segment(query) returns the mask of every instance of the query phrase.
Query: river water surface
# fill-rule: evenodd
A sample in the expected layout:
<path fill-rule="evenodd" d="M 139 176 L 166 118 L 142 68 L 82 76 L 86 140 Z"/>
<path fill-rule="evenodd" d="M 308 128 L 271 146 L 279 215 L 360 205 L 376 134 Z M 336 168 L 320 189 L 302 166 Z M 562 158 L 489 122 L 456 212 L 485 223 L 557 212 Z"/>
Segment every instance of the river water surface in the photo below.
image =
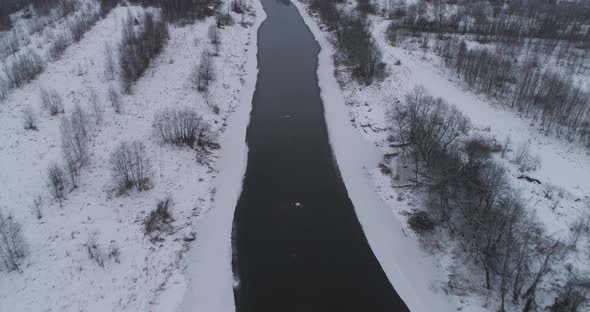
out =
<path fill-rule="evenodd" d="M 233 234 L 234 260 L 234 273 L 240 281 L 235 293 L 236 306 L 239 312 L 388 311 L 409 311 L 390 283 L 369 246 L 341 178 L 330 147 L 316 72 L 319 47 L 294 6 L 283 0 L 262 0 L 267 17 L 258 32 L 258 56 L 259 72 L 247 136 L 249 149 L 247 169 L 242 192 L 236 208 Z"/>

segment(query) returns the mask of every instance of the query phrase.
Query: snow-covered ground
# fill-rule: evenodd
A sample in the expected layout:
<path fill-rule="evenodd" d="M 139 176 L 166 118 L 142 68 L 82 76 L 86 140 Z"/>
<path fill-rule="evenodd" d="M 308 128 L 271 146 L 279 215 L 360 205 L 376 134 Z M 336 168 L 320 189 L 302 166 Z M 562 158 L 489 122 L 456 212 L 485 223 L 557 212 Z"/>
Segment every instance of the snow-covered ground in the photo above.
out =
<path fill-rule="evenodd" d="M 217 157 L 227 154 L 224 147 L 232 141 L 220 138 L 221 150 L 212 152 L 206 165 L 197 163 L 195 152 L 188 149 L 160 145 L 153 134 L 152 121 L 155 112 L 168 107 L 193 107 L 199 111 L 218 133 L 228 131 L 235 134 L 245 129 L 232 130 L 235 126 L 227 120 L 236 112 L 244 118 L 249 110 L 243 106 L 249 105 L 255 68 L 251 54 L 255 43 L 256 26 L 244 27 L 238 23 L 221 29 L 222 47 L 220 56 L 214 58 L 218 74 L 211 88 L 209 99 L 222 110 L 218 116 L 209 109 L 202 94 L 191 88 L 189 78 L 193 67 L 198 63 L 203 49 L 208 46 L 207 28 L 215 22 L 213 17 L 184 27 L 170 26 L 170 39 L 161 55 L 154 59 L 151 66 L 134 86 L 132 95 L 122 97 L 122 114 L 116 114 L 107 100 L 108 85 L 118 86 L 118 81 L 107 81 L 104 72 L 104 48 L 106 43 L 115 49 L 120 40 L 122 22 L 129 12 L 134 15 L 140 14 L 143 8 L 130 6 L 116 8 L 89 31 L 80 42 L 69 47 L 60 60 L 48 63 L 46 70 L 30 84 L 12 91 L 0 105 L 0 209 L 6 213 L 11 212 L 22 225 L 29 252 L 21 268 L 23 273 L 0 271 L 0 311 L 169 311 L 182 302 L 185 284 L 182 277 L 183 259 L 191 244 L 184 240 L 194 231 L 197 237 L 216 234 L 205 232 L 211 228 L 196 226 L 193 221 L 210 218 L 215 190 L 214 180 L 222 161 Z M 63 96 L 66 116 L 77 103 L 90 112 L 90 87 L 98 93 L 104 115 L 102 123 L 91 125 L 90 165 L 82 169 L 79 186 L 68 194 L 62 208 L 48 193 L 47 165 L 62 160 L 59 125 L 61 116 L 52 117 L 41 107 L 39 93 L 40 86 L 56 89 Z M 139 139 L 145 143 L 154 168 L 153 189 L 118 197 L 114 192 L 109 160 L 111 152 L 120 141 Z M 157 200 L 173 196 L 173 232 L 157 242 L 151 242 L 143 233 L 143 220 L 155 207 Z M 107 252 L 110 246 L 117 246 L 120 251 L 119 262 L 109 259 L 102 268 L 89 258 L 85 245 L 91 236 L 95 237 L 100 248 Z M 30 104 L 38 117 L 38 131 L 23 130 L 21 111 Z M 38 195 L 43 198 L 42 219 L 37 219 L 31 209 L 33 198 Z M 246 20 L 253 23 L 261 19 L 254 14 L 261 8 L 256 4 L 252 15 L 246 14 Z M 240 22 L 242 17 L 236 14 L 233 19 Z M 244 125 L 243 119 L 236 127 Z"/>
<path fill-rule="evenodd" d="M 372 247 L 390 280 L 412 311 L 441 311 L 460 308 L 466 311 L 492 310 L 498 308 L 493 299 L 484 294 L 469 295 L 469 289 L 482 287 L 468 284 L 477 281 L 462 280 L 463 264 L 455 260 L 451 244 L 441 243 L 434 246 L 418 242 L 420 238 L 409 227 L 406 221 L 407 213 L 420 208 L 423 204 L 420 190 L 392 187 L 400 183 L 381 173 L 377 165 L 385 154 L 397 151 L 390 147 L 387 114 L 389 109 L 404 100 L 404 96 L 420 84 L 433 96 L 440 97 L 454 105 L 470 118 L 478 133 L 496 138 L 500 144 L 509 136 L 512 149 L 504 159 L 497 159 L 506 167 L 512 186 L 520 190 L 528 208 L 534 211 L 545 227 L 548 234 L 565 242 L 570 239 L 570 224 L 590 215 L 590 155 L 587 150 L 542 134 L 525 119 L 486 98 L 465 89 L 460 82 L 452 79 L 452 74 L 439 66 L 440 60 L 431 52 L 411 51 L 389 45 L 385 33 L 389 21 L 379 16 L 370 16 L 372 33 L 387 65 L 387 78 L 367 87 L 350 79 L 348 71 L 341 67 L 334 68 L 332 59 L 334 39 L 331 34 L 318 27 L 318 18 L 304 9 L 305 3 L 295 2 L 321 46 L 319 75 L 332 146 L 361 223 Z M 532 155 L 538 155 L 542 166 L 527 174 L 542 181 L 540 185 L 517 179 L 520 174 L 518 167 L 509 161 L 517 147 L 525 142 L 529 142 Z M 582 270 L 587 270 L 589 258 L 586 248 L 581 247 L 564 261 Z M 562 266 L 549 279 L 562 284 Z M 372 198 L 375 190 L 386 204 Z M 460 291 L 452 287 L 458 280 L 464 289 Z M 343 9 L 350 10 L 356 2 L 348 2 Z M 356 133 L 349 133 L 346 127 L 355 128 Z M 395 169 L 399 164 L 387 164 Z M 360 133 L 363 139 L 354 139 Z M 587 243 L 583 238 L 579 246 Z M 394 65 L 399 60 L 402 64 Z"/>

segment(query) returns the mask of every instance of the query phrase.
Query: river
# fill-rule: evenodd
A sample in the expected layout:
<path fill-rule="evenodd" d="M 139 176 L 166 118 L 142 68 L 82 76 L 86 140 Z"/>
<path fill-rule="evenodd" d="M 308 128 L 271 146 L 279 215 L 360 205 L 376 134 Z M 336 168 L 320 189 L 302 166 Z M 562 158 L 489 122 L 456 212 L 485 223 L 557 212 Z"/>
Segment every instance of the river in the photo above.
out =
<path fill-rule="evenodd" d="M 330 146 L 317 77 L 319 47 L 294 6 L 285 0 L 261 0 L 268 17 L 258 31 L 258 55 L 259 73 L 252 105 L 251 120 L 247 131 L 248 163 L 242 192 L 235 211 L 233 235 L 233 272 L 240 283 L 235 292 L 236 307 L 239 312 L 340 311 L 409 311 L 392 286 L 368 244 L 342 180 Z"/>

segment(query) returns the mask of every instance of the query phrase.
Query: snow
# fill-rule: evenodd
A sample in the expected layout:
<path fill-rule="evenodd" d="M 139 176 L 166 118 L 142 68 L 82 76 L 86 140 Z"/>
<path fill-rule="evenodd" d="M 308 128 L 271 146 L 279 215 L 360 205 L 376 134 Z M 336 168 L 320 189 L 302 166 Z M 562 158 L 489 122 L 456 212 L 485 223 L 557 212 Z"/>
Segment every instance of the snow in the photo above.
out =
<path fill-rule="evenodd" d="M 375 191 L 368 170 L 374 168 L 382 158 L 383 154 L 373 143 L 365 139 L 348 121 L 348 111 L 345 105 L 346 101 L 337 81 L 333 74 L 335 70 L 333 60 L 334 50 L 314 20 L 306 11 L 301 3 L 293 1 L 321 48 L 317 73 L 326 116 L 330 141 L 337 163 L 360 222 L 371 247 L 393 286 L 413 312 L 432 311 L 432 307 L 437 307 L 437 311 L 453 311 L 457 307 L 442 293 L 441 285 L 445 280 L 435 263 L 421 249 L 418 240 L 414 237 L 405 235 L 400 221 L 383 202 Z"/>
<path fill-rule="evenodd" d="M 372 33 L 387 65 L 387 78 L 366 87 L 354 81 L 342 66 L 334 68 L 332 56 L 334 52 L 332 34 L 319 29 L 317 17 L 305 10 L 302 3 L 294 1 L 321 46 L 319 76 L 332 148 L 356 211 L 371 246 L 393 285 L 412 311 L 431 311 L 433 306 L 438 311 L 461 309 L 468 311 L 486 311 L 497 308 L 492 295 L 478 291 L 481 284 L 467 269 L 465 264 L 453 254 L 453 243 L 442 238 L 428 241 L 414 233 L 406 223 L 407 213 L 422 208 L 422 191 L 400 187 L 403 182 L 395 181 L 388 175 L 382 174 L 377 166 L 385 154 L 396 152 L 389 146 L 387 110 L 404 100 L 404 95 L 420 84 L 431 94 L 444 99 L 455 106 L 470 118 L 477 134 L 494 137 L 501 143 L 510 135 L 512 149 L 505 159 L 496 159 L 507 169 L 511 184 L 521 192 L 524 200 L 545 226 L 548 234 L 567 242 L 570 238 L 570 225 L 575 221 L 588 217 L 590 202 L 590 154 L 584 148 L 542 134 L 527 120 L 486 97 L 467 90 L 447 69 L 441 68 L 439 59 L 429 51 L 411 50 L 390 46 L 385 36 L 388 21 L 381 16 L 370 16 Z M 517 179 L 521 172 L 510 161 L 518 145 L 529 141 L 532 153 L 541 159 L 541 167 L 526 174 L 543 181 L 540 185 Z M 563 261 L 586 271 L 588 255 L 584 248 Z M 547 279 L 562 280 L 564 269 L 560 267 Z M 400 172 L 401 164 L 392 158 L 393 171 Z M 345 11 L 355 4 L 343 4 Z M 548 298 L 539 298 L 546 303 Z"/>
<path fill-rule="evenodd" d="M 247 59 L 245 66 L 246 75 L 245 79 L 246 83 L 242 88 L 238 107 L 228 121 L 228 128 L 221 140 L 221 145 L 225 147 L 222 151 L 217 164 L 220 171 L 214 183 L 216 188 L 216 194 L 212 209 L 203 218 L 198 220 L 194 226 L 200 234 L 191 249 L 190 254 L 186 262 L 185 278 L 186 290 L 183 303 L 177 311 L 205 311 L 228 312 L 235 311 L 233 288 L 235 284 L 232 269 L 232 243 L 231 239 L 234 211 L 242 189 L 242 184 L 246 168 L 247 159 L 246 130 L 249 123 L 252 99 L 254 92 L 258 73 L 257 62 L 257 29 L 266 17 L 265 13 L 259 1 L 254 1 L 254 8 L 257 15 L 249 38 L 252 43 L 245 52 Z"/>
<path fill-rule="evenodd" d="M 213 58 L 219 74 L 211 89 L 210 99 L 220 106 L 220 115 L 214 114 L 205 103 L 204 96 L 190 87 L 189 78 L 192 69 L 199 61 L 202 49 L 208 45 L 207 30 L 214 18 L 183 27 L 170 26 L 170 39 L 161 55 L 152 61 L 152 65 L 134 86 L 132 95 L 122 96 L 123 112 L 116 115 L 108 103 L 106 94 L 109 84 L 118 85 L 118 81 L 108 81 L 104 74 L 104 46 L 109 43 L 115 50 L 121 35 L 121 24 L 128 11 L 137 14 L 145 9 L 135 6 L 116 8 L 88 32 L 80 42 L 70 46 L 60 60 L 48 63 L 46 70 L 33 82 L 10 93 L 7 99 L 0 103 L 0 210 L 12 213 L 22 225 L 30 252 L 22 268 L 22 273 L 0 271 L 0 311 L 98 311 L 113 310 L 138 311 L 167 310 L 182 303 L 186 283 L 182 271 L 183 258 L 191 245 L 183 239 L 206 234 L 194 222 L 209 216 L 215 191 L 214 179 L 223 163 L 218 157 L 225 154 L 225 148 L 236 148 L 229 139 L 221 139 L 221 151 L 213 151 L 206 164 L 199 164 L 195 158 L 195 152 L 188 149 L 161 145 L 153 135 L 152 120 L 155 112 L 167 107 L 195 107 L 212 125 L 215 132 L 222 133 L 244 124 L 232 125 L 227 119 L 235 113 L 244 116 L 244 101 L 250 91 L 243 83 L 252 84 L 252 57 L 245 54 L 244 50 L 255 44 L 255 28 L 236 25 L 221 30 L 222 44 L 221 56 Z M 90 146 L 91 164 L 82 170 L 78 188 L 69 193 L 63 207 L 52 200 L 47 188 L 46 170 L 49 164 L 62 159 L 59 125 L 61 116 L 52 117 L 39 106 L 39 86 L 55 89 L 63 96 L 66 114 L 78 103 L 89 112 L 89 87 L 97 91 L 103 106 L 103 123 L 92 126 Z M 145 143 L 154 168 L 153 189 L 120 197 L 114 193 L 109 163 L 110 153 L 120 141 L 138 139 Z M 143 234 L 143 221 L 157 203 L 169 194 L 174 198 L 172 233 L 162 235 L 163 241 L 154 243 Z M 108 259 L 103 269 L 91 260 L 84 245 L 90 235 L 96 235 L 99 246 L 106 252 L 113 241 L 121 251 L 120 263 Z M 39 131 L 24 131 L 21 121 L 21 110 L 30 104 L 37 113 Z M 30 210 L 35 195 L 43 197 L 42 219 L 38 221 Z M 247 15 L 246 20 L 257 18 Z"/>

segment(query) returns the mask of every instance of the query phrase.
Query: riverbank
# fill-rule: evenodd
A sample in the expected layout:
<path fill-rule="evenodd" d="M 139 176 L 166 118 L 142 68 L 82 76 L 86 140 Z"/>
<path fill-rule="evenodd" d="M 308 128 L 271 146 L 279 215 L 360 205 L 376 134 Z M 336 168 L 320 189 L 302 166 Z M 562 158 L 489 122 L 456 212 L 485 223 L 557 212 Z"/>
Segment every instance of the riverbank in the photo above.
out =
<path fill-rule="evenodd" d="M 232 273 L 232 243 L 231 239 L 234 210 L 242 189 L 242 184 L 246 168 L 247 157 L 246 132 L 249 123 L 253 97 L 258 73 L 257 60 L 257 43 L 258 29 L 267 16 L 259 0 L 253 0 L 253 6 L 256 17 L 251 29 L 244 67 L 246 74 L 244 78 L 245 82 L 240 92 L 239 103 L 231 116 L 227 120 L 228 127 L 220 139 L 220 145 L 223 147 L 214 167 L 219 168 L 219 173 L 213 182 L 216 190 L 211 209 L 207 214 L 197 220 L 193 226 L 198 234 L 186 260 L 182 280 L 179 285 L 179 293 L 184 293 L 182 303 L 176 311 L 201 311 L 234 312 L 235 308 L 233 287 L 237 285 Z"/>
<path fill-rule="evenodd" d="M 187 252 L 208 235 L 202 223 L 212 215 L 215 194 L 224 194 L 217 190 L 218 170 L 226 166 L 219 158 L 234 146 L 242 146 L 246 122 L 235 132 L 233 116 L 248 116 L 251 94 L 248 84 L 255 80 L 256 63 L 255 52 L 244 53 L 256 46 L 254 21 L 259 17 L 230 13 L 236 23 L 219 30 L 221 45 L 219 55 L 210 58 L 216 69 L 216 79 L 210 83 L 208 98 L 191 86 L 192 70 L 199 65 L 202 52 L 213 48 L 208 37 L 209 26 L 215 25 L 215 16 L 186 25 L 170 25 L 170 38 L 161 53 L 133 86 L 133 94 L 120 96 L 120 112 L 115 112 L 109 100 L 108 87 L 118 88 L 120 83 L 105 76 L 105 46 L 109 45 L 115 54 L 115 68 L 119 68 L 116 55 L 117 46 L 121 41 L 122 21 L 130 15 L 141 22 L 143 12 L 156 10 L 139 6 L 118 6 L 89 30 L 79 42 L 70 45 L 59 60 L 49 60 L 45 71 L 31 83 L 13 91 L 0 105 L 0 203 L 2 213 L 12 212 L 13 218 L 22 225 L 22 232 L 29 251 L 21 267 L 22 273 L 0 271 L 0 311 L 169 311 L 180 305 L 188 283 L 183 274 Z M 48 190 L 47 168 L 51 163 L 62 163 L 60 124 L 63 115 L 50 116 L 39 103 L 40 86 L 54 90 L 62 97 L 67 117 L 78 103 L 87 114 L 89 134 L 88 152 L 90 161 L 80 172 L 77 188 L 68 188 L 62 208 Z M 219 150 L 208 150 L 207 155 L 197 155 L 193 149 L 162 144 L 154 134 L 153 123 L 154 115 L 164 109 L 178 109 L 191 107 L 210 124 L 212 132 L 221 136 Z M 111 153 L 121 141 L 141 140 L 152 165 L 152 188 L 143 192 L 131 191 L 126 195 L 116 194 L 110 163 Z M 159 202 L 168 196 L 173 197 L 170 225 L 151 236 L 146 235 L 144 223 Z M 37 120 L 38 131 L 23 130 L 21 111 L 28 105 L 32 106 Z M 89 97 L 93 90 L 97 95 L 102 119 L 98 122 Z M 41 199 L 40 218 L 31 208 L 38 195 Z M 223 138 L 228 132 L 241 134 L 235 143 Z M 208 288 L 220 278 L 215 276 L 206 280 Z M 61 30 L 49 25 L 43 34 Z M 89 250 L 97 250 L 98 257 L 89 257 Z M 217 114 L 209 104 L 219 106 Z M 229 238 L 224 246 L 230 248 Z M 234 302 L 231 294 L 227 302 Z M 231 282 L 231 264 L 228 268 Z"/>
<path fill-rule="evenodd" d="M 319 56 L 318 76 L 331 145 L 343 179 L 356 210 L 357 215 L 370 245 L 392 284 L 411 310 L 415 312 L 432 311 L 432 307 L 436 307 L 437 311 L 454 311 L 457 307 L 444 293 L 442 287 L 446 279 L 437 268 L 437 264 L 431 256 L 422 251 L 419 241 L 413 236 L 406 236 L 402 223 L 385 204 L 376 192 L 369 171 L 376 167 L 385 154 L 371 142 L 366 139 L 350 124 L 349 111 L 345 104 L 347 102 L 334 75 L 335 69 L 333 60 L 334 48 L 323 31 L 318 27 L 318 23 L 300 2 L 293 1 L 307 25 L 314 35 L 321 48 Z"/>

